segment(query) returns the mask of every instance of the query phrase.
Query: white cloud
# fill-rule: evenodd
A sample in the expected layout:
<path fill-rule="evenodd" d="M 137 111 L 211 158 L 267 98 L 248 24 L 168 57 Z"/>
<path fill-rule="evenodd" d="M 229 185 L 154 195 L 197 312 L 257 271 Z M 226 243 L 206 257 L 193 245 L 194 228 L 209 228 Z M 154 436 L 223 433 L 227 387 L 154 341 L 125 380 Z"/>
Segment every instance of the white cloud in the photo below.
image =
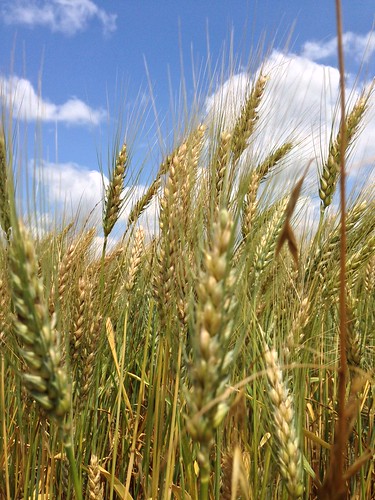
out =
<path fill-rule="evenodd" d="M 47 122 L 62 122 L 68 124 L 77 124 L 81 125 L 86 124 L 97 125 L 105 116 L 104 110 L 92 108 L 78 98 L 73 97 L 62 104 L 56 104 L 44 99 L 38 94 L 29 80 L 14 76 L 7 78 L 0 76 L 0 95 L 5 105 L 11 109 L 14 116 L 22 120 L 36 120 L 40 119 Z"/>
<path fill-rule="evenodd" d="M 86 29 L 89 22 L 95 18 L 100 21 L 105 34 L 112 32 L 116 30 L 116 15 L 107 13 L 104 9 L 99 8 L 92 0 L 7 0 L 1 9 L 1 14 L 4 20 L 8 24 L 17 24 L 26 25 L 30 27 L 42 26 L 47 27 L 54 32 L 60 32 L 66 35 L 73 35 Z"/>
<path fill-rule="evenodd" d="M 251 168 L 287 140 L 291 140 L 296 146 L 287 156 L 280 172 L 270 177 L 272 185 L 266 188 L 265 193 L 273 197 L 289 190 L 296 178 L 301 176 L 310 159 L 314 160 L 304 185 L 298 220 L 298 230 L 314 227 L 319 210 L 318 185 L 318 170 L 327 157 L 330 137 L 336 134 L 339 124 L 338 90 L 339 86 L 339 71 L 335 68 L 312 61 L 304 57 L 291 54 L 284 54 L 274 51 L 263 65 L 263 74 L 270 76 L 259 109 L 259 116 L 254 133 L 247 149 L 241 157 L 239 167 L 245 171 Z M 353 146 L 347 166 L 349 174 L 348 179 L 348 192 L 355 189 L 357 193 L 359 184 L 371 185 L 374 181 L 375 149 L 375 94 L 371 95 L 369 108 Z M 251 88 L 251 83 L 259 75 L 259 69 L 256 74 L 250 75 L 243 73 L 234 75 L 226 81 L 206 101 L 207 121 L 220 118 L 224 129 L 231 129 Z M 346 89 L 350 108 L 360 95 L 358 89 Z"/>
<path fill-rule="evenodd" d="M 303 169 L 309 159 L 317 157 L 318 162 L 326 156 L 333 123 L 335 120 L 335 131 L 338 126 L 338 102 L 339 72 L 336 68 L 311 61 L 305 57 L 273 51 L 261 70 L 269 77 L 259 110 L 259 118 L 252 141 L 242 159 L 244 167 L 248 162 L 260 160 L 268 153 L 288 140 L 298 144 L 289 168 L 283 172 L 284 176 L 291 176 Z M 222 84 L 206 101 L 207 121 L 219 119 L 224 129 L 231 129 L 251 88 L 251 82 L 258 76 L 242 73 L 234 75 Z M 353 169 L 358 170 L 365 161 L 369 161 L 375 157 L 375 144 L 373 140 L 375 117 L 371 110 L 375 104 L 374 94 L 372 95 L 369 112 L 364 121 L 365 125 L 358 138 L 352 158 Z M 348 94 L 352 106 L 359 95 L 359 90 L 348 89 Z"/>
<path fill-rule="evenodd" d="M 371 31 L 363 36 L 352 32 L 347 32 L 343 34 L 343 46 L 345 54 L 353 58 L 358 61 L 368 62 L 375 51 L 375 31 Z M 326 41 L 308 41 L 303 45 L 302 56 L 315 61 L 322 60 L 337 55 L 337 37 L 334 37 Z"/>
<path fill-rule="evenodd" d="M 64 213 L 67 218 L 73 217 L 83 221 L 90 215 L 90 221 L 100 227 L 102 215 L 103 187 L 108 185 L 108 178 L 104 176 L 104 179 L 98 170 L 88 170 L 81 166 L 74 163 L 60 163 L 42 162 L 38 169 L 34 170 L 34 174 L 41 185 L 39 191 L 46 197 L 47 205 L 55 208 L 59 214 Z M 119 220 L 126 224 L 130 212 L 133 205 L 144 193 L 147 187 L 143 185 L 136 185 L 131 187 L 126 187 L 123 193 L 125 201 Z M 158 202 L 156 197 L 140 218 L 139 223 L 143 225 L 148 234 L 153 234 L 155 230 L 158 210 Z"/>
<path fill-rule="evenodd" d="M 79 208 L 92 210 L 101 199 L 103 190 L 103 181 L 100 172 L 93 170 L 87 170 L 74 163 L 52 163 L 44 162 L 39 170 L 38 175 L 46 188 L 50 201 L 63 205 L 72 206 L 74 210 Z"/>

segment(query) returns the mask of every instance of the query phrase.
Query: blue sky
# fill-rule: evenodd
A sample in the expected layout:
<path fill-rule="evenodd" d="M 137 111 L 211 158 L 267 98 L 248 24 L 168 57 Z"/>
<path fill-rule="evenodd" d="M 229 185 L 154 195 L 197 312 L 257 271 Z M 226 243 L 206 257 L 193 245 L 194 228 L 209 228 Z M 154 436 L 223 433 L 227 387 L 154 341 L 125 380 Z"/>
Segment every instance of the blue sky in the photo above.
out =
<path fill-rule="evenodd" d="M 213 66 L 228 49 L 233 32 L 233 52 L 237 61 L 234 76 L 244 74 L 250 56 L 261 44 L 264 48 L 264 57 L 283 67 L 285 81 L 299 81 L 295 89 L 281 84 L 274 87 L 270 102 L 290 103 L 283 110 L 283 124 L 287 123 L 289 105 L 295 99 L 304 109 L 300 112 L 309 115 L 316 102 L 322 102 L 322 95 L 329 96 L 328 111 L 326 102 L 322 105 L 327 117 L 331 118 L 336 98 L 337 83 L 334 0 L 261 0 L 255 1 L 225 0 L 153 0 L 0 0 L 0 90 L 6 106 L 12 101 L 22 143 L 22 161 L 33 162 L 44 167 L 49 176 L 49 201 L 68 199 L 74 209 L 84 193 L 89 203 L 93 203 L 99 195 L 100 185 L 99 162 L 107 173 L 108 151 L 112 149 L 116 132 L 127 129 L 129 137 L 133 137 L 139 122 L 133 111 L 145 106 L 146 112 L 133 149 L 135 170 L 147 156 L 147 167 L 139 180 L 141 189 L 152 169 L 156 169 L 162 153 L 157 147 L 150 155 L 150 148 L 156 141 L 154 112 L 148 98 L 150 83 L 155 100 L 155 108 L 164 131 L 173 128 L 173 114 L 170 109 L 171 95 L 179 96 L 182 64 L 188 100 L 194 95 L 192 67 L 202 82 L 201 92 L 208 92 L 208 100 L 202 99 L 203 111 L 216 102 L 213 94 L 219 91 L 218 86 L 208 87 L 207 44 Z M 346 64 L 349 88 L 353 83 L 364 61 L 359 84 L 370 81 L 375 76 L 375 33 L 373 29 L 375 9 L 373 0 L 343 0 Z M 375 150 L 370 143 L 370 132 L 375 130 L 375 120 L 370 116 L 368 130 L 360 145 L 369 149 L 360 153 L 367 163 L 373 161 Z M 273 137 L 281 127 L 270 118 L 265 138 Z M 296 115 L 298 109 L 293 109 L 290 123 L 297 128 Z M 173 144 L 173 138 L 169 137 L 161 148 L 167 150 Z M 237 80 L 239 94 L 243 93 L 244 86 L 241 79 Z M 131 120 L 121 129 L 119 123 L 128 116 Z M 313 126 L 304 123 L 305 132 Z M 257 65 L 254 61 L 252 68 L 255 73 Z"/>

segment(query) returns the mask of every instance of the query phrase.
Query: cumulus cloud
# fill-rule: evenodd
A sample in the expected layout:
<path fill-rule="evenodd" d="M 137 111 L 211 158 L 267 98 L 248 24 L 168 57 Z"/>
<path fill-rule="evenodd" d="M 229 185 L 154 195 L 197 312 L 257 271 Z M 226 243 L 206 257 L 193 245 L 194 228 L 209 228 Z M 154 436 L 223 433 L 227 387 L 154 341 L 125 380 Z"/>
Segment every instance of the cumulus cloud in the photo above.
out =
<path fill-rule="evenodd" d="M 375 31 L 370 31 L 369 33 L 362 35 L 351 32 L 347 32 L 343 34 L 343 46 L 345 54 L 353 58 L 357 61 L 361 61 L 368 62 L 375 51 Z M 308 41 L 303 45 L 302 56 L 315 61 L 326 59 L 337 55 L 337 36 L 325 41 Z"/>
<path fill-rule="evenodd" d="M 81 207 L 85 210 L 92 210 L 101 199 L 103 191 L 103 181 L 101 174 L 95 170 L 87 170 L 74 163 L 57 163 L 43 162 L 38 173 L 38 175 L 47 189 L 47 193 L 50 200 L 57 204 L 71 206 L 75 209 Z M 105 178 L 104 182 L 109 182 Z"/>
<path fill-rule="evenodd" d="M 1 15 L 3 19 L 7 24 L 24 25 L 31 27 L 43 26 L 48 28 L 53 32 L 59 32 L 65 35 L 73 35 L 86 29 L 90 21 L 96 19 L 101 23 L 104 34 L 107 34 L 116 30 L 116 15 L 107 13 L 104 9 L 99 8 L 92 0 L 6 0 L 1 9 Z"/>
<path fill-rule="evenodd" d="M 64 103 L 60 104 L 56 104 L 42 98 L 40 94 L 36 92 L 32 84 L 29 80 L 14 76 L 6 78 L 0 76 L 0 95 L 4 103 L 11 109 L 14 116 L 22 120 L 35 120 L 40 119 L 46 122 L 62 122 L 68 124 L 74 124 L 83 125 L 85 124 L 98 125 L 105 116 L 104 110 L 92 108 L 81 100 L 75 97 L 70 98 Z"/>
<path fill-rule="evenodd" d="M 63 163 L 42 162 L 33 173 L 41 184 L 40 190 L 47 199 L 48 204 L 60 214 L 64 213 L 67 218 L 72 217 L 83 221 L 89 216 L 92 223 L 100 227 L 102 215 L 102 204 L 105 188 L 108 184 L 108 178 L 104 176 L 97 170 L 89 170 L 73 162 Z M 120 222 L 126 223 L 133 205 L 144 193 L 147 188 L 142 184 L 124 188 L 123 196 L 125 201 L 120 217 Z M 145 227 L 147 232 L 151 235 L 155 231 L 158 209 L 158 202 L 155 198 L 140 219 L 140 223 Z"/>
<path fill-rule="evenodd" d="M 331 134 L 336 132 L 339 124 L 338 113 L 339 72 L 336 68 L 318 63 L 305 57 L 292 54 L 283 54 L 275 50 L 263 65 L 262 70 L 269 77 L 259 110 L 259 116 L 254 135 L 242 158 L 242 167 L 246 168 L 263 159 L 265 155 L 290 140 L 297 145 L 282 173 L 283 180 L 292 179 L 302 171 L 309 159 L 315 158 L 320 165 L 326 155 Z M 232 76 L 219 87 L 216 92 L 206 100 L 206 113 L 208 122 L 219 120 L 224 129 L 231 129 L 251 88 L 252 82 L 257 75 L 249 75 L 243 72 Z M 351 160 L 353 175 L 367 162 L 373 162 L 375 155 L 375 144 L 372 138 L 375 130 L 375 115 L 369 112 L 364 120 L 365 125 L 359 135 Z M 347 89 L 351 106 L 359 96 L 360 90 Z M 371 96 L 370 110 L 375 106 L 374 96 Z"/>

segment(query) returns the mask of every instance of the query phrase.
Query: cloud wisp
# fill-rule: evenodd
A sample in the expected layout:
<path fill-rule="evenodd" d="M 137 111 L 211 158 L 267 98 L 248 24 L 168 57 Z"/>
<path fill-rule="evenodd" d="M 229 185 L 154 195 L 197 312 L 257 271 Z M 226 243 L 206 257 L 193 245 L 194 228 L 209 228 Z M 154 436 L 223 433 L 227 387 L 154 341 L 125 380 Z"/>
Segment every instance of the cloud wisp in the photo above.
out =
<path fill-rule="evenodd" d="M 1 9 L 1 16 L 6 24 L 13 25 L 22 25 L 30 27 L 45 27 L 49 29 L 53 32 L 61 33 L 68 36 L 71 36 L 86 29 L 91 21 L 97 20 L 101 23 L 104 34 L 108 34 L 116 30 L 116 20 L 117 16 L 115 14 L 107 13 L 104 9 L 100 8 L 91 0 L 6 0 Z"/>
<path fill-rule="evenodd" d="M 94 109 L 84 102 L 76 97 L 72 97 L 62 104 L 56 104 L 44 99 L 38 94 L 29 80 L 13 76 L 7 78 L 0 76 L 0 98 L 8 109 L 10 109 L 14 117 L 21 120 L 41 120 L 44 122 L 58 122 L 67 124 L 84 125 L 97 125 L 102 121 L 105 116 L 105 111 L 101 109 Z"/>
<path fill-rule="evenodd" d="M 375 31 L 370 31 L 368 34 L 362 35 L 351 32 L 344 33 L 343 38 L 343 45 L 345 54 L 351 57 L 358 62 L 368 62 L 375 52 Z M 302 56 L 308 59 L 317 61 L 326 59 L 337 56 L 337 36 L 325 41 L 309 41 L 304 44 L 302 50 Z"/>

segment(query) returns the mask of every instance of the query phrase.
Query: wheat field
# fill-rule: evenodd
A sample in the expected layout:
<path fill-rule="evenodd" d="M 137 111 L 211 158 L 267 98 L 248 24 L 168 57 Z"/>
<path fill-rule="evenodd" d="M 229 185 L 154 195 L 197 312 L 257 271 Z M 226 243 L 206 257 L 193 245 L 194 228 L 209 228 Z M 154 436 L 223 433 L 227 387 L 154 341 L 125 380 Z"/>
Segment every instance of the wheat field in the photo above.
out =
<path fill-rule="evenodd" d="M 329 479 L 335 464 L 335 429 L 338 422 L 340 245 L 339 207 L 332 202 L 338 190 L 341 155 L 354 146 L 370 104 L 371 86 L 346 110 L 346 142 L 339 131 L 332 135 L 327 150 L 309 166 L 318 180 L 316 192 L 320 205 L 320 217 L 300 231 L 295 226 L 303 178 L 271 194 L 272 178 L 280 172 L 296 146 L 292 140 L 265 151 L 262 159 L 241 169 L 241 160 L 261 119 L 260 106 L 271 77 L 261 72 L 256 76 L 233 126 L 225 129 L 221 120 L 208 124 L 194 117 L 183 125 L 185 131 L 162 161 L 153 182 L 139 199 L 124 199 L 124 184 L 131 163 L 127 139 L 118 149 L 103 200 L 102 229 L 72 221 L 45 234 L 35 234 L 18 211 L 10 126 L 3 120 L 0 137 L 0 212 L 2 233 L 0 243 L 0 499 L 239 499 L 338 498 L 329 493 Z M 346 218 L 346 293 L 347 323 L 344 442 L 344 486 L 351 498 L 375 498 L 374 453 L 375 207 L 370 185 L 349 197 Z M 114 247 L 107 244 L 126 203 L 130 212 L 125 230 Z M 158 205 L 157 228 L 153 232 L 139 223 L 151 202 Z M 98 252 L 95 236 L 103 233 L 103 244 Z"/>

